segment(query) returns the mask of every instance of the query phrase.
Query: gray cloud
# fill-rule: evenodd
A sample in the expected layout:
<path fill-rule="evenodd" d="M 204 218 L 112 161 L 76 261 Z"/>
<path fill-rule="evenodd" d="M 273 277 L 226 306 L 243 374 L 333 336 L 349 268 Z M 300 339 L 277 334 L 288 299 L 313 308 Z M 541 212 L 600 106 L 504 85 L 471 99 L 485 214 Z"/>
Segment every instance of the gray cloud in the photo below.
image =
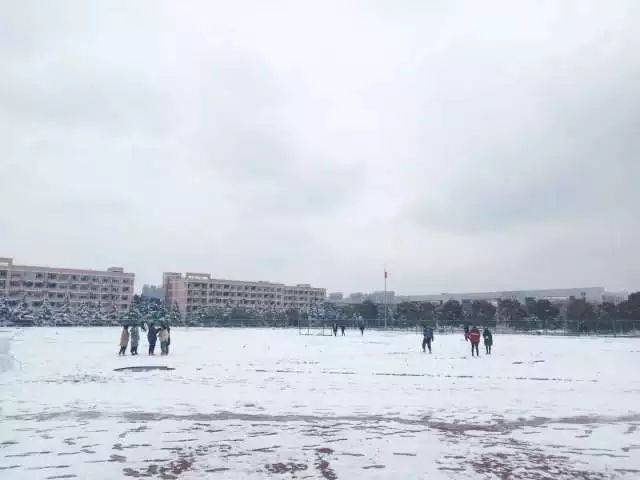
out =
<path fill-rule="evenodd" d="M 380 289 L 383 267 L 392 272 L 390 286 L 404 293 L 579 285 L 639 288 L 640 272 L 634 254 L 640 231 L 633 207 L 638 204 L 640 102 L 639 7 L 635 2 L 565 2 L 561 4 L 445 2 L 380 2 L 363 6 L 332 1 L 314 5 L 206 2 L 144 2 L 103 5 L 67 1 L 52 7 L 34 1 L 0 6 L 0 34 L 0 172 L 0 253 L 27 262 L 103 268 L 117 263 L 138 274 L 138 283 L 159 282 L 162 270 L 210 271 L 217 276 L 311 283 L 345 291 Z"/>

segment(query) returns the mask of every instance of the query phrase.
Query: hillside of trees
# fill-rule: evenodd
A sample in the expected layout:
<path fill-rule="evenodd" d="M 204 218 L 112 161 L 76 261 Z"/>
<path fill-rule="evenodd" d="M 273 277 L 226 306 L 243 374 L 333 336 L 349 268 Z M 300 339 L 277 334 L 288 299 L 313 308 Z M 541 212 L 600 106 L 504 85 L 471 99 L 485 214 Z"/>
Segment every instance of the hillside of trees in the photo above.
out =
<path fill-rule="evenodd" d="M 142 324 L 144 322 L 167 323 L 173 326 L 262 326 L 266 327 L 327 326 L 336 322 L 354 327 L 358 318 L 364 319 L 369 327 L 384 327 L 385 306 L 368 301 L 358 304 L 336 304 L 324 302 L 302 310 L 294 309 L 283 310 L 212 307 L 194 312 L 183 318 L 176 307 L 168 308 L 158 300 L 136 296 L 130 309 L 124 312 L 94 304 L 66 305 L 53 310 L 46 303 L 38 309 L 29 308 L 25 302 L 10 303 L 5 299 L 0 299 L 0 325 L 9 326 L 109 326 Z M 442 328 L 457 328 L 463 325 L 498 326 L 518 331 L 564 331 L 568 333 L 600 333 L 640 331 L 640 292 L 630 294 L 629 299 L 617 305 L 609 303 L 593 304 L 583 299 L 573 299 L 561 304 L 554 304 L 548 300 L 531 298 L 522 303 L 516 300 L 507 299 L 498 301 L 497 306 L 487 301 L 481 300 L 460 302 L 452 300 L 439 304 L 427 302 L 407 302 L 387 306 L 387 325 L 391 328 L 411 328 L 417 325 L 428 324 Z"/>

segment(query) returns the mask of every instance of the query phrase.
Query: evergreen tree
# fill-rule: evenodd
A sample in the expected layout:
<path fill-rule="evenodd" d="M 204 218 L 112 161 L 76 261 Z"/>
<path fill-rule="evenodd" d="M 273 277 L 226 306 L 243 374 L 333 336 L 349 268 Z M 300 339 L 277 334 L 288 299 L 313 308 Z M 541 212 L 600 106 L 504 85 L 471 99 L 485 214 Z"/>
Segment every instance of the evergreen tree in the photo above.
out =
<path fill-rule="evenodd" d="M 51 326 L 54 322 L 54 313 L 49 306 L 49 302 L 45 299 L 42 306 L 39 310 L 36 315 L 36 324 L 40 326 Z"/>

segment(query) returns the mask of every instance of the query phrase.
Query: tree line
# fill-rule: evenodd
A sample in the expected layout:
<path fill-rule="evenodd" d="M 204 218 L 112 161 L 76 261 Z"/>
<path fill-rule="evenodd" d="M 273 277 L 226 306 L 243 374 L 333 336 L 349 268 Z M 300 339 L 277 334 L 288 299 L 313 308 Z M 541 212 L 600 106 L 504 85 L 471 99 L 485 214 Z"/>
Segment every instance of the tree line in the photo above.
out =
<path fill-rule="evenodd" d="M 564 330 L 578 333 L 627 331 L 640 330 L 640 291 L 629 295 L 627 300 L 617 305 L 609 302 L 594 304 L 582 298 L 571 298 L 565 302 L 554 303 L 546 299 L 527 298 L 524 303 L 514 299 L 500 299 L 494 304 L 485 300 L 476 300 L 465 302 L 450 300 L 440 304 L 433 304 L 429 302 L 404 302 L 397 305 L 394 312 L 394 322 L 413 324 L 418 323 L 430 323 L 440 326 L 458 326 L 464 324 L 473 324 L 483 326 L 494 326 L 500 325 L 518 330 Z"/>
<path fill-rule="evenodd" d="M 336 322 L 353 327 L 361 317 L 370 326 L 384 326 L 384 318 L 390 328 L 406 328 L 427 324 L 437 327 L 457 328 L 463 325 L 502 326 L 516 330 L 562 330 L 575 333 L 606 332 L 627 332 L 640 329 L 640 291 L 629 295 L 627 300 L 617 305 L 610 303 L 593 304 L 583 299 L 571 298 L 568 302 L 554 303 L 545 299 L 528 298 L 522 303 L 514 299 L 501 299 L 494 303 L 484 300 L 463 301 L 451 300 L 439 303 L 415 301 L 384 306 L 367 300 L 357 304 L 337 304 L 324 301 L 302 308 L 277 309 L 268 307 L 257 308 L 212 306 L 181 315 L 176 305 L 166 306 L 159 300 L 136 295 L 128 311 L 118 311 L 115 307 L 89 303 L 73 305 L 68 302 L 54 310 L 45 303 L 39 308 L 28 307 L 27 302 L 11 302 L 0 298 L 0 325 L 34 326 L 101 326 L 150 323 L 167 323 L 173 326 L 248 326 L 283 327 L 331 325 Z"/>

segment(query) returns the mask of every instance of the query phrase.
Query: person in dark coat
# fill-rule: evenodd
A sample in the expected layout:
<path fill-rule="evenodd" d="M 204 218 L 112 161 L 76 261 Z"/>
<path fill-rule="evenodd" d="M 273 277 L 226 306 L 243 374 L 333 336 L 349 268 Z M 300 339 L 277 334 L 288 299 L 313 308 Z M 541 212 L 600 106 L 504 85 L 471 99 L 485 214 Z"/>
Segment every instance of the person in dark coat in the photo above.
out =
<path fill-rule="evenodd" d="M 334 336 L 337 336 L 338 328 L 338 327 L 337 323 L 334 323 L 332 328 Z"/>
<path fill-rule="evenodd" d="M 464 329 L 464 333 L 465 341 L 468 341 L 469 331 L 469 326 L 467 325 L 465 325 Z"/>
<path fill-rule="evenodd" d="M 423 337 L 422 346 L 423 352 L 426 352 L 426 348 L 424 347 L 428 347 L 429 353 L 432 353 L 431 345 L 433 341 L 434 337 L 434 333 L 432 328 L 428 325 L 424 325 L 423 330 Z"/>
<path fill-rule="evenodd" d="M 340 327 L 342 336 L 345 336 L 345 328 L 346 328 L 344 324 L 341 324 Z"/>
<path fill-rule="evenodd" d="M 486 350 L 486 354 L 491 354 L 491 350 L 493 342 L 492 335 L 492 334 L 489 329 L 490 328 L 485 328 L 483 332 L 483 336 L 485 348 Z"/>
<path fill-rule="evenodd" d="M 148 350 L 148 354 L 150 355 L 154 355 L 154 352 L 157 340 L 157 331 L 153 324 L 149 324 L 148 326 L 147 337 L 149 346 Z"/>
<path fill-rule="evenodd" d="M 480 332 L 476 326 L 475 326 L 469 331 L 468 335 L 468 339 L 471 343 L 472 349 L 472 358 L 474 355 L 474 350 L 478 357 L 479 355 L 479 345 L 481 336 Z"/>

